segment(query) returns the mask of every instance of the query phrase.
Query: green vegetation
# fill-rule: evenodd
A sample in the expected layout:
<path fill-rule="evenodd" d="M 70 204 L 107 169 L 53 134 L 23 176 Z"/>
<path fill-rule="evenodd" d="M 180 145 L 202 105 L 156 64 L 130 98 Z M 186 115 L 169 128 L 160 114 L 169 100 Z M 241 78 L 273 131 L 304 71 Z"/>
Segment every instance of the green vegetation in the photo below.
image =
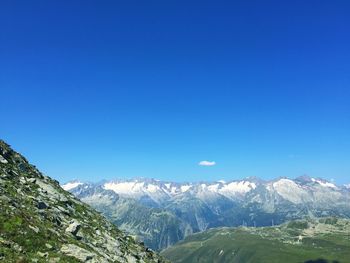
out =
<path fill-rule="evenodd" d="M 302 263 L 311 260 L 315 260 L 309 262 L 335 262 L 346 263 L 350 262 L 350 221 L 343 219 L 328 218 L 317 220 L 302 220 L 294 221 L 275 227 L 253 228 L 239 227 L 241 228 L 223 228 L 213 229 L 197 234 L 190 236 L 183 241 L 163 251 L 162 254 L 173 262 L 201 262 L 260 263 L 278 263 L 282 262 L 287 263 Z"/>

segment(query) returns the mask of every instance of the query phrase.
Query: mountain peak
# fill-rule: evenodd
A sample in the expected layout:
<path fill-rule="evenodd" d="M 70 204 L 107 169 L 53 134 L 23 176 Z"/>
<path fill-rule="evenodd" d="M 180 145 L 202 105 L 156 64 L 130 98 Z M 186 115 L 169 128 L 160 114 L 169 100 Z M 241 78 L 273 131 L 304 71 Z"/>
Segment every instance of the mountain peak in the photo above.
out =
<path fill-rule="evenodd" d="M 306 175 L 302 175 L 302 176 L 297 177 L 295 180 L 301 183 L 308 183 L 312 182 L 312 178 L 310 176 Z"/>

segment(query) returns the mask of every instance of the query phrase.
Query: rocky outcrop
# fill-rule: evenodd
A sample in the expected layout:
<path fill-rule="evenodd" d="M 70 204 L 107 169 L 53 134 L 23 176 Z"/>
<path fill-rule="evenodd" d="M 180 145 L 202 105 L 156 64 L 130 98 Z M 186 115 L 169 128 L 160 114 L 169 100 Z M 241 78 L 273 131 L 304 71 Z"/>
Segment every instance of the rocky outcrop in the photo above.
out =
<path fill-rule="evenodd" d="M 58 182 L 44 175 L 33 166 L 28 163 L 26 159 L 14 151 L 4 142 L 0 140 L 0 261 L 9 262 L 109 262 L 166 262 L 161 257 L 122 232 L 97 212 L 77 199 L 71 194 L 65 191 L 60 187 Z"/>
<path fill-rule="evenodd" d="M 67 244 L 69 245 L 63 245 L 60 250 L 63 254 L 76 258 L 83 262 L 86 262 L 95 258 L 97 258 L 97 255 L 94 253 L 92 253 L 76 245 L 72 244 Z"/>
<path fill-rule="evenodd" d="M 68 232 L 75 236 L 76 236 L 81 227 L 81 224 L 75 220 L 72 220 L 71 224 L 66 228 L 66 232 Z"/>

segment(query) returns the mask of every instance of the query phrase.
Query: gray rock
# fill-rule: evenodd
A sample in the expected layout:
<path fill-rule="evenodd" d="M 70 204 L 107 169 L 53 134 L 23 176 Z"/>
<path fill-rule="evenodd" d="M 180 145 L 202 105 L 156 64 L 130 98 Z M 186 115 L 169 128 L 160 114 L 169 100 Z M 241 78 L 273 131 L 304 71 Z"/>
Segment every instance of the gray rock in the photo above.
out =
<path fill-rule="evenodd" d="M 1 195 L 0 197 L 0 201 L 9 202 L 11 201 L 11 199 L 4 195 Z"/>
<path fill-rule="evenodd" d="M 48 243 L 45 244 L 46 248 L 51 249 L 54 247 L 50 244 Z"/>
<path fill-rule="evenodd" d="M 37 204 L 37 208 L 40 209 L 44 209 L 48 208 L 48 206 L 45 202 L 41 201 L 40 200 Z"/>
<path fill-rule="evenodd" d="M 49 263 L 56 263 L 60 262 L 61 259 L 58 257 L 54 257 L 56 258 L 51 258 L 49 259 Z"/>
<path fill-rule="evenodd" d="M 47 258 L 49 256 L 48 252 L 39 252 L 41 251 L 37 252 L 37 255 L 41 257 Z"/>
<path fill-rule="evenodd" d="M 66 229 L 65 231 L 70 233 L 75 236 L 76 236 L 81 227 L 81 225 L 78 221 L 74 220 Z"/>
<path fill-rule="evenodd" d="M 83 262 L 86 262 L 93 259 L 95 256 L 96 258 L 96 254 L 90 252 L 76 245 L 72 244 L 67 244 L 69 245 L 63 245 L 60 250 L 63 254 L 73 257 Z"/>
<path fill-rule="evenodd" d="M 23 250 L 23 248 L 19 245 L 17 243 L 13 243 L 12 246 L 12 247 L 15 251 L 22 252 Z"/>
<path fill-rule="evenodd" d="M 35 233 L 39 233 L 39 228 L 38 227 L 29 225 L 29 228 L 33 230 Z"/>
<path fill-rule="evenodd" d="M 0 157 L 0 163 L 7 164 L 8 162 L 1 154 Z"/>
<path fill-rule="evenodd" d="M 36 183 L 36 179 L 34 178 L 30 178 L 29 177 L 28 182 L 32 183 Z"/>
<path fill-rule="evenodd" d="M 126 258 L 128 263 L 136 263 L 137 261 L 135 257 L 130 255 L 127 255 Z"/>
<path fill-rule="evenodd" d="M 5 179 L 9 177 L 9 175 L 7 174 L 1 174 L 1 176 L 0 177 Z"/>
<path fill-rule="evenodd" d="M 18 176 L 18 173 L 16 171 L 12 170 L 10 170 L 9 173 L 11 176 Z"/>

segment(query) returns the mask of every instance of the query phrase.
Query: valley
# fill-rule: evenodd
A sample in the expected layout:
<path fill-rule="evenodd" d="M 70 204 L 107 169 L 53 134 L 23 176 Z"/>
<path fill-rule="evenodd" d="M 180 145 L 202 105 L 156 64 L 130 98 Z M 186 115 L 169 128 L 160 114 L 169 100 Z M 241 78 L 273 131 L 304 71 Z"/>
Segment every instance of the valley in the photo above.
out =
<path fill-rule="evenodd" d="M 324 218 L 320 219 L 308 219 L 292 221 L 275 227 L 265 227 L 257 228 L 251 227 L 223 228 L 211 229 L 188 237 L 174 246 L 167 249 L 162 252 L 163 255 L 175 263 L 187 263 L 196 262 L 209 263 L 213 262 L 252 263 L 277 263 L 284 262 L 288 263 L 319 262 L 346 263 L 350 262 L 350 220 L 331 218 Z"/>

